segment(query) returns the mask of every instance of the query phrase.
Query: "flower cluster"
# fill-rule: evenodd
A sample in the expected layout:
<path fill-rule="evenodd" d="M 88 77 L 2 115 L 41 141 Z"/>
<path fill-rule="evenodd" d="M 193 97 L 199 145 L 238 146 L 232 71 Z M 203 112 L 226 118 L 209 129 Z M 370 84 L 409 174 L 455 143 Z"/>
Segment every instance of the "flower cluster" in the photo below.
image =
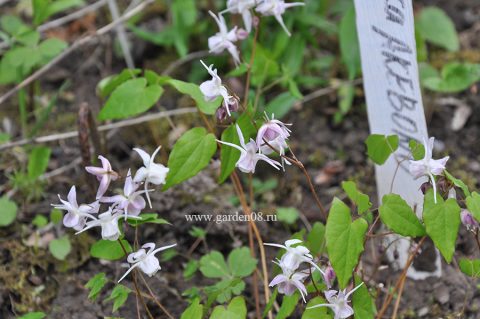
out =
<path fill-rule="evenodd" d="M 329 304 L 321 304 L 310 307 L 311 308 L 321 307 L 325 306 L 330 308 L 334 311 L 336 319 L 341 319 L 350 317 L 354 313 L 352 308 L 348 304 L 348 299 L 353 292 L 361 286 L 361 284 L 356 287 L 346 294 L 346 290 L 341 291 L 331 290 L 335 276 L 333 268 L 329 266 L 323 271 L 314 261 L 312 255 L 307 247 L 300 245 L 303 241 L 296 239 L 286 240 L 285 245 L 270 243 L 265 243 L 265 245 L 282 248 L 286 250 L 281 259 L 273 262 L 281 268 L 282 273 L 273 278 L 270 283 L 270 287 L 277 286 L 278 292 L 287 295 L 292 295 L 297 289 L 306 303 L 305 297 L 308 293 L 304 283 L 305 279 L 311 275 L 312 271 L 316 269 L 321 273 L 326 284 L 329 290 L 324 292 L 326 298 Z M 299 270 L 300 266 L 304 263 L 308 264 L 307 270 Z"/>
<path fill-rule="evenodd" d="M 89 166 L 85 168 L 87 172 L 95 176 L 99 182 L 95 201 L 88 204 L 77 204 L 76 186 L 72 186 L 67 196 L 67 200 L 63 200 L 58 194 L 61 204 L 52 204 L 55 208 L 66 211 L 63 221 L 64 226 L 75 229 L 78 234 L 95 227 L 100 227 L 102 239 L 113 241 L 118 240 L 121 235 L 118 221 L 122 218 L 141 219 L 140 213 L 146 206 L 145 196 L 151 208 L 151 201 L 148 193 L 153 190 L 148 189 L 149 184 L 159 185 L 164 184 L 169 169 L 162 164 L 154 163 L 154 158 L 161 148 L 159 146 L 151 156 L 143 150 L 138 148 L 133 149 L 142 158 L 144 166 L 139 168 L 133 178 L 130 168 L 126 176 L 122 195 L 105 196 L 111 182 L 119 179 L 120 175 L 114 171 L 108 159 L 99 155 L 102 166 L 98 167 Z M 142 246 L 140 250 L 129 255 L 127 261 L 132 265 L 125 275 L 129 273 L 135 267 L 139 266 L 141 270 L 151 277 L 161 268 L 154 254 L 160 251 L 175 246 L 175 245 L 154 249 L 155 244 L 149 243 Z M 109 203 L 108 209 L 99 214 L 102 203 Z M 138 190 L 143 183 L 144 189 Z M 144 248 L 150 248 L 147 253 Z"/>
<path fill-rule="evenodd" d="M 302 6 L 305 4 L 300 2 L 287 3 L 283 0 L 227 0 L 227 8 L 216 16 L 212 11 L 208 11 L 217 24 L 220 31 L 208 39 L 209 52 L 215 54 L 220 54 L 226 50 L 230 53 L 236 65 L 240 65 L 239 51 L 235 44 L 237 41 L 246 39 L 254 24 L 255 19 L 252 12 L 254 10 L 263 16 L 274 16 L 289 37 L 291 35 L 284 23 L 283 18 L 286 9 L 297 6 Z M 229 13 L 242 15 L 244 25 L 245 29 L 239 28 L 235 25 L 230 31 L 222 14 Z"/>

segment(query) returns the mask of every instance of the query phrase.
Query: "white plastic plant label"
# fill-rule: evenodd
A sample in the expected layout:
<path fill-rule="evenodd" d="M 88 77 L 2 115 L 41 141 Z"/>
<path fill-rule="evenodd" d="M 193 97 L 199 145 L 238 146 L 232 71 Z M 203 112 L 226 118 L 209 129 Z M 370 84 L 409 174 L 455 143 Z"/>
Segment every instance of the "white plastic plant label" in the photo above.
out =
<path fill-rule="evenodd" d="M 356 20 L 360 47 L 364 85 L 366 97 L 370 129 L 372 134 L 398 135 L 400 140 L 396 158 L 392 156 L 384 165 L 376 166 L 376 177 L 379 199 L 391 192 L 399 194 L 410 204 L 417 207 L 417 215 L 421 215 L 421 209 L 423 201 L 423 195 L 420 190 L 420 186 L 426 179 L 414 180 L 408 170 L 408 160 L 400 161 L 400 167 L 397 160 L 407 157 L 410 151 L 408 142 L 412 139 L 421 141 L 428 136 L 419 83 L 414 27 L 412 0 L 355 0 Z M 413 278 L 419 279 L 431 276 L 437 276 L 441 275 L 440 256 L 436 251 L 436 260 L 432 260 L 434 272 L 419 271 L 410 266 L 408 275 Z M 409 240 L 395 237 L 395 248 L 398 252 L 397 267 L 403 267 L 407 260 L 409 253 Z M 387 253 L 393 260 L 392 253 L 393 249 L 389 249 Z"/>

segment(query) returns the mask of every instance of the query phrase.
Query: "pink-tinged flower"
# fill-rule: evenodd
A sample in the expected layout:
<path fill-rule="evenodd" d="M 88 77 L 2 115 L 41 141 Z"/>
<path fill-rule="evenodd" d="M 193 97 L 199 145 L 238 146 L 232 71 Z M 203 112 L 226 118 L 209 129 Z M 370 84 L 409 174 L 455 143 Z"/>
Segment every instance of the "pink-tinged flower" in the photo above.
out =
<path fill-rule="evenodd" d="M 264 16 L 274 16 L 279 23 L 287 34 L 289 36 L 291 35 L 284 23 L 282 16 L 288 8 L 298 6 L 303 6 L 306 4 L 299 2 L 287 3 L 283 0 L 260 0 L 258 5 L 255 10 Z"/>
<path fill-rule="evenodd" d="M 301 263 L 305 262 L 313 266 L 323 275 L 325 275 L 318 265 L 313 262 L 313 257 L 307 247 L 300 245 L 293 247 L 294 245 L 302 243 L 302 241 L 297 239 L 286 240 L 285 245 L 273 243 L 264 243 L 264 245 L 276 247 L 285 249 L 286 253 L 281 257 L 281 262 L 285 267 L 289 269 L 294 270 L 298 269 Z"/>
<path fill-rule="evenodd" d="M 137 152 L 143 160 L 144 166 L 139 169 L 136 173 L 133 181 L 136 183 L 144 182 L 144 191 L 146 195 L 150 208 L 152 208 L 151 201 L 148 192 L 148 184 L 151 183 L 157 185 L 165 184 L 166 178 L 169 168 L 168 168 L 161 164 L 154 163 L 154 159 L 161 147 L 160 145 L 154 152 L 151 156 L 147 153 L 141 149 L 137 148 L 132 149 Z"/>
<path fill-rule="evenodd" d="M 117 195 L 110 197 L 102 197 L 99 201 L 106 203 L 114 203 L 118 209 L 124 210 L 125 218 L 126 219 L 128 215 L 138 216 L 143 209 L 145 208 L 146 204 L 145 199 L 140 195 L 146 192 L 145 190 L 137 191 L 139 184 L 134 182 L 131 176 L 131 171 L 129 170 L 125 181 L 124 190 L 122 195 Z"/>
<path fill-rule="evenodd" d="M 468 210 L 464 209 L 462 209 L 461 214 L 461 221 L 464 226 L 470 231 L 473 231 L 479 228 L 479 223 L 475 220 L 473 216 Z"/>
<path fill-rule="evenodd" d="M 259 146 L 262 153 L 268 155 L 275 151 L 274 150 L 278 151 L 282 159 L 282 167 L 284 168 L 285 163 L 289 165 L 291 164 L 282 157 L 285 155 L 285 151 L 288 147 L 287 140 L 290 135 L 290 129 L 286 126 L 292 124 L 286 124 L 278 120 L 274 119 L 274 113 L 270 120 L 265 113 L 266 122 L 262 125 L 258 131 L 256 141 Z"/>
<path fill-rule="evenodd" d="M 239 40 L 237 27 L 235 26 L 232 30 L 228 31 L 228 30 L 225 20 L 222 15 L 216 16 L 213 12 L 209 11 L 209 14 L 213 17 L 217 24 L 219 28 L 219 32 L 213 36 L 209 37 L 208 42 L 209 49 L 210 53 L 219 54 L 226 50 L 230 53 L 233 58 L 236 65 L 240 64 L 239 52 L 237 48 L 234 43 Z"/>
<path fill-rule="evenodd" d="M 424 140 L 425 155 L 423 159 L 418 161 L 410 160 L 409 170 L 415 179 L 425 176 L 429 177 L 433 187 L 434 195 L 434 200 L 436 204 L 436 193 L 437 193 L 435 180 L 434 175 L 441 175 L 445 169 L 445 165 L 449 158 L 449 155 L 443 158 L 435 161 L 432 157 L 433 146 L 434 142 L 434 137 L 431 137 L 428 142 Z"/>
<path fill-rule="evenodd" d="M 223 121 L 229 116 L 231 112 L 235 112 L 238 111 L 239 107 L 239 103 L 237 99 L 236 98 L 232 98 L 230 102 L 233 102 L 227 106 L 225 106 L 225 103 L 221 103 L 223 104 L 216 110 L 216 117 L 218 121 Z"/>
<path fill-rule="evenodd" d="M 240 146 L 228 142 L 218 141 L 218 142 L 235 148 L 241 152 L 240 157 L 236 164 L 240 171 L 247 173 L 254 173 L 258 161 L 262 160 L 266 162 L 278 170 L 281 165 L 276 161 L 269 158 L 265 155 L 260 153 L 258 147 L 256 143 L 253 139 L 250 139 L 250 142 L 246 144 L 240 127 L 236 124 L 237 133 L 240 141 Z"/>
<path fill-rule="evenodd" d="M 331 288 L 336 277 L 335 271 L 331 265 L 327 265 L 329 266 L 325 269 L 323 276 L 324 281 L 326 284 L 328 289 L 330 289 Z"/>
<path fill-rule="evenodd" d="M 253 0 L 227 0 L 227 9 L 221 12 L 221 14 L 228 12 L 235 14 L 241 14 L 243 19 L 244 25 L 248 34 L 251 30 L 252 26 L 252 14 L 250 10 L 255 7 L 257 1 Z"/>
<path fill-rule="evenodd" d="M 217 73 L 217 69 L 213 69 L 213 64 L 207 67 L 203 61 L 200 61 L 207 70 L 212 77 L 212 79 L 204 82 L 200 85 L 200 89 L 206 101 L 212 101 L 221 96 L 223 100 L 222 104 L 226 111 L 229 117 L 232 111 L 236 104 L 238 110 L 238 102 L 234 97 L 229 95 L 226 87 L 222 85 L 222 81 Z"/>
<path fill-rule="evenodd" d="M 287 266 L 281 259 L 279 262 L 273 262 L 282 268 L 282 273 L 273 278 L 269 285 L 270 287 L 277 286 L 278 288 L 278 292 L 284 294 L 288 296 L 293 295 L 297 289 L 300 293 L 305 303 L 306 302 L 305 297 L 307 295 L 307 291 L 305 286 L 303 282 L 309 275 L 309 273 L 305 272 L 296 271 L 296 269 L 292 269 Z"/>
<path fill-rule="evenodd" d="M 123 211 L 115 208 L 112 205 L 107 211 L 99 215 L 98 219 L 93 216 L 89 216 L 93 220 L 88 221 L 83 229 L 77 232 L 76 234 L 79 234 L 85 231 L 94 227 L 101 227 L 101 231 L 102 239 L 106 240 L 115 241 L 120 237 L 121 233 L 118 226 L 118 220 L 124 215 Z M 127 217 L 137 219 L 141 219 L 136 216 L 127 215 Z"/>
<path fill-rule="evenodd" d="M 176 244 L 171 245 L 162 247 L 155 249 L 155 243 L 146 243 L 136 252 L 130 254 L 127 258 L 128 263 L 131 264 L 130 267 L 118 282 L 124 279 L 131 271 L 137 267 L 139 267 L 144 273 L 150 277 L 154 276 L 161 268 L 159 261 L 154 255 L 159 252 L 176 246 Z M 148 249 L 148 251 L 145 250 Z"/>
<path fill-rule="evenodd" d="M 53 204 L 52 206 L 58 209 L 67 211 L 63 219 L 63 223 L 65 227 L 73 228 L 76 230 L 80 230 L 84 227 L 86 218 L 92 216 L 89 214 L 94 214 L 98 213 L 100 205 L 98 201 L 94 202 L 90 204 L 84 204 L 78 205 L 76 198 L 76 190 L 75 186 L 72 186 L 67 196 L 67 201 L 64 200 L 58 195 L 61 204 Z"/>
<path fill-rule="evenodd" d="M 346 293 L 346 290 L 339 291 L 333 290 L 329 290 L 325 292 L 325 297 L 329 303 L 327 304 L 321 304 L 306 308 L 309 309 L 320 307 L 328 307 L 332 309 L 335 315 L 334 319 L 344 319 L 349 317 L 353 315 L 354 311 L 352 307 L 348 305 L 349 300 L 348 299 L 352 293 L 358 289 L 363 283 L 362 283 L 350 291 L 351 292 Z"/>
<path fill-rule="evenodd" d="M 96 199 L 98 199 L 104 195 L 107 190 L 109 185 L 111 181 L 115 181 L 119 176 L 114 170 L 113 172 L 110 162 L 104 157 L 100 155 L 98 157 L 102 163 L 102 167 L 97 167 L 89 166 L 85 167 L 86 171 L 91 174 L 96 176 L 100 183 L 99 187 L 97 192 Z"/>

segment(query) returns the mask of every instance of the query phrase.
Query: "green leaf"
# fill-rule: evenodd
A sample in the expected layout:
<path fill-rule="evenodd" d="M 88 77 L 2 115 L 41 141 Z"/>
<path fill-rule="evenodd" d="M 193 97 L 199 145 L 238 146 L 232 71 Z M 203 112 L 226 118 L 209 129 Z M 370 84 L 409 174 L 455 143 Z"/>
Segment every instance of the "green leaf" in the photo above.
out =
<path fill-rule="evenodd" d="M 238 295 L 242 293 L 245 287 L 245 283 L 242 279 L 238 278 L 231 279 L 224 279 L 220 281 L 216 284 L 212 286 L 205 287 L 205 292 L 208 297 L 208 304 L 210 304 L 215 300 L 219 303 L 224 303 L 228 301 L 232 298 L 232 295 Z"/>
<path fill-rule="evenodd" d="M 37 214 L 33 220 L 32 219 L 32 224 L 36 226 L 37 228 L 41 228 L 47 225 L 48 223 L 48 219 L 44 216 L 40 214 Z"/>
<path fill-rule="evenodd" d="M 361 218 L 352 222 L 350 212 L 350 210 L 347 205 L 337 198 L 334 198 L 327 221 L 326 230 L 326 241 L 328 254 L 332 265 L 336 273 L 341 290 L 347 286 L 353 271 L 358 262 L 359 257 L 364 249 L 364 242 L 365 236 L 368 226 L 367 222 Z"/>
<path fill-rule="evenodd" d="M 473 215 L 477 221 L 480 221 L 480 194 L 476 192 L 474 192 L 469 196 L 467 196 L 466 200 L 466 204 L 467 208 Z"/>
<path fill-rule="evenodd" d="M 231 251 L 228 257 L 228 264 L 230 271 L 233 276 L 242 277 L 240 278 L 246 277 L 252 274 L 255 269 L 257 264 L 257 260 L 252 257 L 250 250 L 246 247 L 235 248 L 235 249 Z"/>
<path fill-rule="evenodd" d="M 103 240 L 103 239 L 93 244 L 91 248 L 90 247 L 90 252 L 91 256 L 96 258 L 108 260 L 117 260 L 123 258 L 125 255 L 123 250 L 121 246 L 118 241 Z M 125 240 L 121 240 L 127 252 L 128 253 L 133 251 L 129 243 Z"/>
<path fill-rule="evenodd" d="M 54 208 L 50 213 L 50 220 L 53 224 L 57 224 L 61 222 L 63 218 L 63 214 L 62 211 L 56 208 Z"/>
<path fill-rule="evenodd" d="M 109 301 L 113 300 L 113 308 L 112 312 L 114 312 L 118 310 L 126 301 L 131 290 L 125 286 L 121 285 L 122 284 L 117 284 L 112 291 L 109 297 L 105 299 L 105 301 Z"/>
<path fill-rule="evenodd" d="M 277 314 L 276 319 L 284 319 L 289 318 L 289 317 L 297 307 L 299 299 L 300 299 L 300 295 L 297 290 L 293 295 L 290 296 L 284 295 L 280 309 L 279 309 Z"/>
<path fill-rule="evenodd" d="M 240 157 L 240 151 L 232 147 L 224 145 L 221 148 L 220 156 L 221 160 L 221 172 L 219 178 L 219 183 L 223 183 L 231 174 L 234 171 L 236 163 Z M 244 138 L 246 142 L 257 132 L 248 115 L 248 114 L 244 113 L 238 118 L 237 123 L 241 129 Z M 222 132 L 221 139 L 222 141 L 231 143 L 239 145 L 239 139 L 235 125 L 236 124 L 232 124 Z"/>
<path fill-rule="evenodd" d="M 293 95 L 289 92 L 284 92 L 277 96 L 271 101 L 266 105 L 265 110 L 268 115 L 274 114 L 276 119 L 280 119 L 284 117 L 293 107 L 298 98 Z"/>
<path fill-rule="evenodd" d="M 49 242 L 49 250 L 53 256 L 57 259 L 62 260 L 64 260 L 71 250 L 71 244 L 69 239 L 67 235 L 63 237 L 58 239 L 55 239 Z"/>
<path fill-rule="evenodd" d="M 52 38 L 44 41 L 39 44 L 38 48 L 38 52 L 41 54 L 42 58 L 41 62 L 44 64 L 48 63 L 49 61 L 55 57 L 60 53 L 68 46 L 66 42 L 63 41 L 56 38 Z"/>
<path fill-rule="evenodd" d="M 243 297 L 239 296 L 233 298 L 226 309 L 224 306 L 219 306 L 215 307 L 209 319 L 245 319 L 247 312 L 245 301 Z"/>
<path fill-rule="evenodd" d="M 207 134 L 206 128 L 198 127 L 185 132 L 175 144 L 169 156 L 168 163 L 169 171 L 166 178 L 166 183 L 163 189 L 165 190 L 186 180 L 196 175 L 204 168 L 208 165 L 210 160 L 215 153 L 217 146 L 215 136 L 210 133 Z"/>
<path fill-rule="evenodd" d="M 212 116 L 220 105 L 222 100 L 220 97 L 211 102 L 206 102 L 204 96 L 200 90 L 198 85 L 177 80 L 172 79 L 167 82 L 172 86 L 178 91 L 183 94 L 189 95 L 196 103 L 197 107 L 204 113 Z"/>
<path fill-rule="evenodd" d="M 105 285 L 108 281 L 104 272 L 98 274 L 93 277 L 86 283 L 85 287 L 90 290 L 88 297 L 90 299 L 94 301 L 97 299 L 100 292 Z"/>
<path fill-rule="evenodd" d="M 81 0 L 32 0 L 33 14 L 33 21 L 36 26 L 47 20 L 51 16 L 70 8 L 81 6 L 85 3 Z"/>
<path fill-rule="evenodd" d="M 368 137 L 366 141 L 367 149 L 367 153 L 370 159 L 374 162 L 379 165 L 383 164 L 386 162 L 390 155 L 394 153 L 398 147 L 399 141 L 399 137 L 396 135 L 392 135 L 388 136 L 379 134 L 373 134 Z"/>
<path fill-rule="evenodd" d="M 397 194 L 386 194 L 382 200 L 382 204 L 379 208 L 380 216 L 383 223 L 394 232 L 403 236 L 416 237 L 425 236 L 425 229 L 418 219 L 411 207 Z"/>
<path fill-rule="evenodd" d="M 436 7 L 425 7 L 420 13 L 416 22 L 417 28 L 423 38 L 433 44 L 437 45 L 450 51 L 458 51 L 460 47 L 458 36 L 453 23 L 451 19 L 446 15 L 444 11 Z"/>
<path fill-rule="evenodd" d="M 348 75 L 349 80 L 353 80 L 360 72 L 361 67 L 360 56 L 360 52 L 357 32 L 356 28 L 355 15 L 355 10 L 352 4 L 349 9 L 345 13 L 340 23 L 339 33 L 340 49 L 341 53 L 342 61 L 347 67 Z"/>
<path fill-rule="evenodd" d="M 51 153 L 50 148 L 46 147 L 36 147 L 29 153 L 28 170 L 28 176 L 34 180 L 41 176 L 45 172 L 47 168 Z"/>
<path fill-rule="evenodd" d="M 2 207 L 0 214 L 0 227 L 7 226 L 11 224 L 15 219 L 17 215 L 17 206 L 15 202 L 11 201 L 8 197 L 4 196 L 0 198 L 0 207 Z"/>
<path fill-rule="evenodd" d="M 478 278 L 480 275 L 480 259 L 473 259 L 461 258 L 459 262 L 459 266 L 461 271 L 468 276 Z"/>
<path fill-rule="evenodd" d="M 372 205 L 368 196 L 358 190 L 355 183 L 351 181 L 346 181 L 348 182 L 342 182 L 342 187 L 351 201 L 355 203 L 357 206 L 359 215 L 360 214 L 362 214 L 368 210 Z"/>
<path fill-rule="evenodd" d="M 168 221 L 162 218 L 158 218 L 158 214 L 156 213 L 143 213 L 137 217 L 140 217 L 140 219 L 134 218 L 136 219 L 130 218 L 127 219 L 128 224 L 134 227 L 147 223 L 158 224 L 170 224 Z"/>
<path fill-rule="evenodd" d="M 208 254 L 203 256 L 200 260 L 200 270 L 205 277 L 210 278 L 226 278 L 230 277 L 230 272 L 222 254 L 217 251 L 213 251 Z"/>
<path fill-rule="evenodd" d="M 313 255 L 317 255 L 323 251 L 325 246 L 325 225 L 319 222 L 315 222 L 313 225 L 312 229 L 307 236 L 307 240 L 306 243 L 307 247 Z"/>
<path fill-rule="evenodd" d="M 190 260 L 186 265 L 183 274 L 184 279 L 188 280 L 191 279 L 198 269 L 199 267 L 199 262 L 196 260 Z"/>
<path fill-rule="evenodd" d="M 42 312 L 30 312 L 32 313 L 28 313 L 20 317 L 17 318 L 19 319 L 42 319 L 46 317 L 46 314 Z"/>
<path fill-rule="evenodd" d="M 420 143 L 413 139 L 409 141 L 409 147 L 412 154 L 414 160 L 420 160 L 424 158 L 425 154 L 425 147 Z"/>
<path fill-rule="evenodd" d="M 251 70 L 251 81 L 252 85 L 256 87 L 264 85 L 268 79 L 277 76 L 280 72 L 280 67 L 274 54 L 265 48 L 261 46 L 257 43 L 255 57 Z M 280 119 L 280 116 L 275 117 Z"/>
<path fill-rule="evenodd" d="M 272 309 L 277 297 L 278 293 L 278 289 L 275 288 L 275 289 L 272 295 L 271 295 L 269 300 L 267 304 L 264 308 L 262 315 L 262 319 L 266 317 L 268 313 Z"/>
<path fill-rule="evenodd" d="M 112 93 L 104 106 L 98 116 L 100 120 L 115 119 L 120 119 L 129 117 L 143 113 L 152 107 L 159 99 L 163 92 L 162 87 L 156 84 L 148 85 L 147 80 L 144 78 L 129 79 L 117 87 Z"/>
<path fill-rule="evenodd" d="M 99 94 L 101 98 L 105 98 L 111 94 L 118 86 L 127 81 L 134 78 L 141 73 L 141 69 L 125 69 L 119 74 L 110 76 L 103 79 L 98 83 L 97 87 Z"/>
<path fill-rule="evenodd" d="M 193 300 L 193 301 L 187 309 L 183 312 L 180 318 L 181 319 L 202 319 L 203 315 L 203 307 L 200 303 L 199 299 L 197 298 Z"/>
<path fill-rule="evenodd" d="M 319 307 L 311 309 L 307 309 L 309 308 L 318 305 L 327 303 L 325 299 L 319 296 L 318 296 L 309 300 L 305 308 L 306 308 L 303 314 L 302 315 L 301 319 L 331 319 L 332 317 L 328 312 L 328 308 L 326 307 Z"/>
<path fill-rule="evenodd" d="M 444 170 L 445 175 L 449 181 L 450 180 L 456 187 L 459 187 L 463 191 L 465 196 L 467 197 L 471 195 L 471 194 L 467 186 L 462 180 L 458 179 L 451 175 L 448 171 Z M 479 216 L 480 218 L 480 213 Z"/>
<path fill-rule="evenodd" d="M 456 62 L 452 62 L 447 64 L 443 67 L 440 75 L 436 76 L 430 75 L 429 77 L 425 77 L 422 82 L 423 86 L 433 91 L 444 93 L 455 93 L 463 91 L 467 89 L 480 79 L 480 64 L 462 63 Z"/>
<path fill-rule="evenodd" d="M 423 218 L 426 228 L 427 233 L 431 238 L 447 262 L 450 263 L 452 259 L 455 249 L 455 243 L 457 238 L 460 222 L 460 208 L 457 203 L 456 200 L 451 198 L 446 201 L 439 195 L 436 195 L 437 203 L 434 203 L 433 191 L 429 190 L 425 197 L 423 213 Z"/>
<path fill-rule="evenodd" d="M 292 207 L 278 207 L 277 210 L 276 214 L 279 221 L 283 222 L 290 225 L 294 224 L 298 219 L 299 217 L 299 212 L 296 208 Z"/>
<path fill-rule="evenodd" d="M 352 304 L 354 311 L 355 315 L 355 319 L 371 319 L 375 318 L 376 310 L 375 301 L 370 294 L 365 284 L 363 284 L 352 294 Z M 363 282 L 359 276 L 355 275 L 355 287 Z"/>
<path fill-rule="evenodd" d="M 0 28 L 12 36 L 15 36 L 31 31 L 31 28 L 29 27 L 20 20 L 17 16 L 11 15 L 2 15 L 2 17 L 0 17 Z"/>

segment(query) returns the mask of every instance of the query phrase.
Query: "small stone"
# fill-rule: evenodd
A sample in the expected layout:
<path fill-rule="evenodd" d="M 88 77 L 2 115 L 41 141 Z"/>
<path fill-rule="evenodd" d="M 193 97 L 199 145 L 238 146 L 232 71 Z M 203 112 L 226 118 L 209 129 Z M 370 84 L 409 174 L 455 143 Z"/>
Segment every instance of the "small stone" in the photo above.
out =
<path fill-rule="evenodd" d="M 437 301 L 442 304 L 447 304 L 445 303 L 449 302 L 450 298 L 449 292 L 447 287 L 443 285 L 441 285 L 441 286 L 434 290 L 434 296 Z"/>

